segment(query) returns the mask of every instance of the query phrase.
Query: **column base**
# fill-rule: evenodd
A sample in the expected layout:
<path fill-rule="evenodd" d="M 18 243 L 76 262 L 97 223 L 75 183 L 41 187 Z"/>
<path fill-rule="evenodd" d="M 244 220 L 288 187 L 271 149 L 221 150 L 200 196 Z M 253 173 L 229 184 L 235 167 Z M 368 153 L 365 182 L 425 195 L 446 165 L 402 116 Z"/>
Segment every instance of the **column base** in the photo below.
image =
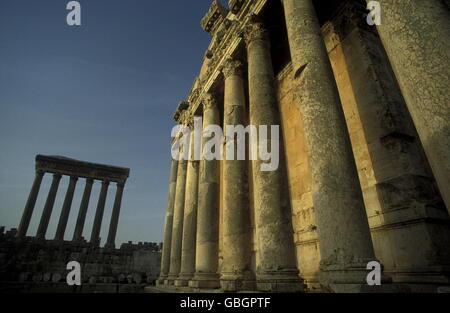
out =
<path fill-rule="evenodd" d="M 222 274 L 220 278 L 220 283 L 221 289 L 225 292 L 253 291 L 257 290 L 256 289 L 256 281 L 251 273 L 246 274 Z"/>
<path fill-rule="evenodd" d="M 215 273 L 196 273 L 191 281 L 190 280 L 188 286 L 192 288 L 207 289 L 216 289 L 220 288 L 219 275 Z"/>
<path fill-rule="evenodd" d="M 164 286 L 165 282 L 166 278 L 167 280 L 167 275 L 161 275 L 156 281 L 156 286 Z"/>
<path fill-rule="evenodd" d="M 257 290 L 262 292 L 283 293 L 293 293 L 304 292 L 306 288 L 303 280 L 298 275 L 298 270 L 288 270 L 285 271 L 261 272 L 257 273 L 256 284 Z"/>
<path fill-rule="evenodd" d="M 105 246 L 105 248 L 110 249 L 115 249 L 115 244 L 113 244 L 107 243 Z"/>
<path fill-rule="evenodd" d="M 189 285 L 189 281 L 194 277 L 194 273 L 181 273 L 178 278 L 175 280 L 174 285 L 176 287 L 186 287 Z"/>
<path fill-rule="evenodd" d="M 358 289 L 362 290 L 366 287 L 374 288 L 378 286 L 369 286 L 367 283 L 367 275 L 371 272 L 365 268 L 369 261 L 360 263 L 346 264 L 339 264 L 325 265 L 321 264 L 320 269 L 319 280 L 320 284 L 325 291 L 338 292 L 365 292 L 363 291 L 357 291 Z M 393 280 L 382 272 L 381 273 L 381 284 L 390 284 Z"/>

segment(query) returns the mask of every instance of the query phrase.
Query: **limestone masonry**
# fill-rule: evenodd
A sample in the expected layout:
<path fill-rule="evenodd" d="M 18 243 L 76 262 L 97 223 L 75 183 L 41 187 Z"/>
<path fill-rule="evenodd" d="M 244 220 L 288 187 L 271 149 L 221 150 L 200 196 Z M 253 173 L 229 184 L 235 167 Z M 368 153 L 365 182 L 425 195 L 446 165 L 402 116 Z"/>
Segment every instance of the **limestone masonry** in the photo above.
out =
<path fill-rule="evenodd" d="M 261 161 L 172 160 L 160 275 L 156 289 L 164 291 L 198 291 L 202 290 L 292 292 L 315 291 L 327 292 L 354 291 L 435 291 L 450 284 L 450 104 L 450 61 L 450 14 L 447 2 L 439 0 L 381 0 L 382 25 L 368 26 L 366 1 L 326 0 L 229 0 L 227 9 L 215 0 L 201 22 L 201 27 L 213 37 L 203 59 L 203 64 L 186 99 L 178 107 L 173 118 L 180 124 L 193 127 L 194 117 L 203 117 L 203 128 L 209 125 L 280 125 L 282 129 L 280 167 L 274 172 L 260 171 Z M 383 266 L 383 285 L 370 289 L 366 282 L 367 263 L 378 260 Z"/>

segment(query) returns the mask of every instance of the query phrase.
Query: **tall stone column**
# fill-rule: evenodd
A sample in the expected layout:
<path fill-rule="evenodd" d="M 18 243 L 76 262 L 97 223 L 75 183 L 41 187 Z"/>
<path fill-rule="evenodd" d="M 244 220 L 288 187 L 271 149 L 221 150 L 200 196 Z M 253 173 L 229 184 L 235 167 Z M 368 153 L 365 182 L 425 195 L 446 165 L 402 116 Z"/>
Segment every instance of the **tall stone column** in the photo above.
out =
<path fill-rule="evenodd" d="M 296 94 L 302 116 L 312 178 L 312 191 L 320 244 L 321 264 L 321 284 L 339 292 L 344 286 L 335 284 L 366 284 L 366 264 L 374 259 L 374 252 L 367 218 L 347 128 L 336 84 L 317 17 L 311 0 L 283 0 L 293 67 L 299 87 Z"/>
<path fill-rule="evenodd" d="M 227 126 L 242 126 L 246 124 L 244 80 L 242 68 L 243 64 L 239 61 L 234 59 L 227 59 L 222 71 L 225 77 L 224 116 L 224 122 L 226 142 L 226 146 L 231 145 L 235 159 L 229 161 L 226 157 L 223 162 L 223 206 L 223 259 L 220 278 L 221 288 L 225 291 L 233 292 L 243 290 L 251 290 L 255 289 L 254 276 L 251 269 L 252 234 L 248 191 L 248 176 L 247 161 L 238 159 L 237 150 L 238 139 L 236 134 L 227 133 Z"/>
<path fill-rule="evenodd" d="M 55 240 L 63 241 L 64 240 L 64 236 L 70 212 L 77 181 L 78 181 L 78 177 L 72 176 L 70 180 L 63 206 L 60 217 L 55 237 Z"/>
<path fill-rule="evenodd" d="M 185 194 L 186 184 L 187 164 L 187 160 L 178 160 L 178 170 L 174 209 L 172 236 L 170 259 L 170 266 L 168 278 L 165 283 L 169 285 L 173 285 L 175 280 L 177 279 L 181 269 L 181 261 L 183 229 L 184 210 Z"/>
<path fill-rule="evenodd" d="M 175 282 L 175 286 L 188 286 L 189 281 L 193 278 L 195 271 L 196 243 L 197 221 L 198 188 L 199 166 L 199 161 L 195 160 L 195 133 L 192 125 L 190 136 L 190 141 L 189 160 L 187 164 L 186 192 L 185 196 L 184 209 L 183 236 L 182 242 L 181 265 L 181 270 L 178 278 Z"/>
<path fill-rule="evenodd" d="M 256 232 L 258 251 L 257 271 L 256 276 L 258 290 L 262 291 L 283 292 L 293 292 L 303 290 L 304 286 L 303 282 L 300 278 L 296 263 L 296 256 L 293 238 L 292 215 L 287 194 L 287 179 L 285 171 L 280 167 L 274 171 L 262 171 L 261 166 L 263 162 L 259 159 L 252 162 L 252 166 L 254 190 L 254 204 L 256 224 Z M 274 83 L 274 75 L 271 58 L 269 35 L 261 23 L 254 22 L 248 25 L 245 34 L 247 46 L 248 64 L 250 124 L 258 127 L 265 124 L 268 128 L 276 125 L 280 126 L 280 116 Z M 263 142 L 260 138 L 258 144 L 272 146 L 271 141 L 279 138 L 271 138 Z M 280 148 L 280 159 L 282 159 Z"/>
<path fill-rule="evenodd" d="M 114 204 L 112 215 L 111 217 L 109 231 L 107 239 L 106 247 L 109 248 L 115 248 L 115 241 L 119 219 L 122 199 L 124 188 L 125 182 L 120 182 L 122 183 L 117 183 L 117 189 Z"/>
<path fill-rule="evenodd" d="M 381 5 L 381 25 L 377 26 L 379 34 L 389 58 L 409 110 L 417 130 L 448 211 L 450 212 L 450 107 L 449 103 L 450 95 L 450 11 L 445 1 L 437 0 L 420 1 L 412 0 L 382 0 Z"/>
<path fill-rule="evenodd" d="M 174 208 L 176 189 L 177 180 L 178 164 L 178 160 L 172 160 L 169 185 L 168 192 L 168 197 L 166 211 L 164 231 L 164 239 L 162 252 L 161 265 L 161 271 L 158 283 L 161 286 L 168 277 L 169 272 L 170 268 L 170 264 L 172 236 L 173 220 Z"/>
<path fill-rule="evenodd" d="M 203 157 L 200 164 L 198 199 L 197 224 L 196 251 L 196 272 L 193 279 L 189 282 L 189 286 L 195 288 L 206 288 L 210 289 L 219 287 L 218 261 L 219 217 L 219 173 L 219 160 L 206 161 Z M 210 94 L 206 94 L 203 100 L 203 130 L 210 125 L 220 125 L 220 117 L 216 99 Z M 202 138 L 202 152 L 205 144 L 211 138 Z"/>
<path fill-rule="evenodd" d="M 39 239 L 45 239 L 45 237 L 53 208 L 59 185 L 62 175 L 58 174 L 54 174 L 50 190 L 47 198 L 41 218 L 36 237 Z"/>
<path fill-rule="evenodd" d="M 35 178 L 24 210 L 18 229 L 16 237 L 19 238 L 24 238 L 28 230 L 31 219 L 35 206 L 38 195 L 42 181 L 45 172 L 41 170 L 36 170 Z"/>
<path fill-rule="evenodd" d="M 108 188 L 110 182 L 106 180 L 105 179 L 102 183 L 102 187 L 99 199 L 98 198 L 98 203 L 92 230 L 90 242 L 95 245 L 99 245 L 100 243 L 100 234 L 101 226 L 103 218 L 104 210 L 107 196 Z"/>
<path fill-rule="evenodd" d="M 84 191 L 80 207 L 73 238 L 73 241 L 81 241 L 87 212 L 91 193 L 93 184 L 93 179 L 86 179 L 86 182 Z"/>

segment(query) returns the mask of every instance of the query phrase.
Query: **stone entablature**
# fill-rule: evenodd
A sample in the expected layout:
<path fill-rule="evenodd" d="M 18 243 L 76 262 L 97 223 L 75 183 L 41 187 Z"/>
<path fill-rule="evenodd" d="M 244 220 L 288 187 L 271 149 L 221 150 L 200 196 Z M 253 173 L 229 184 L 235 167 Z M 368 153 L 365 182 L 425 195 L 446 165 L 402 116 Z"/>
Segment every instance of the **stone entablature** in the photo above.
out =
<path fill-rule="evenodd" d="M 112 182 L 125 183 L 130 173 L 130 169 L 125 168 L 81 161 L 60 156 L 52 156 L 36 155 L 36 170 L 55 174 L 80 177 L 81 178 L 85 178 L 97 180 L 106 180 Z"/>

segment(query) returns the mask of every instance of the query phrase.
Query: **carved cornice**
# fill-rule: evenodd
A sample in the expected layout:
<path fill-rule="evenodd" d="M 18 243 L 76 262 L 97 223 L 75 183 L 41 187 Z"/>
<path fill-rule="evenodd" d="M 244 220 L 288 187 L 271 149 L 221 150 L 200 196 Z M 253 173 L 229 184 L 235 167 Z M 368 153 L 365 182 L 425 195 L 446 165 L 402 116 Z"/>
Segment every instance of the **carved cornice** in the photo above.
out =
<path fill-rule="evenodd" d="M 238 14 L 242 7 L 245 1 L 246 0 L 229 0 L 228 3 L 228 5 L 230 9 L 233 14 Z"/>
<path fill-rule="evenodd" d="M 189 109 L 189 102 L 185 101 L 181 101 L 178 106 L 176 111 L 173 117 L 174 120 L 180 123 L 181 123 L 180 121 L 182 118 L 184 114 L 184 110 L 185 111 Z"/>
<path fill-rule="evenodd" d="M 216 30 L 217 30 L 219 25 L 221 24 L 228 14 L 228 10 L 223 7 L 217 0 L 214 0 L 211 5 L 208 11 L 201 21 L 201 27 L 207 32 L 212 35 L 214 35 Z"/>
<path fill-rule="evenodd" d="M 242 68 L 244 64 L 240 61 L 233 58 L 229 58 L 227 59 L 226 59 L 221 69 L 221 70 L 224 75 L 225 79 L 229 78 L 231 76 L 235 75 L 242 76 L 243 74 Z"/>

